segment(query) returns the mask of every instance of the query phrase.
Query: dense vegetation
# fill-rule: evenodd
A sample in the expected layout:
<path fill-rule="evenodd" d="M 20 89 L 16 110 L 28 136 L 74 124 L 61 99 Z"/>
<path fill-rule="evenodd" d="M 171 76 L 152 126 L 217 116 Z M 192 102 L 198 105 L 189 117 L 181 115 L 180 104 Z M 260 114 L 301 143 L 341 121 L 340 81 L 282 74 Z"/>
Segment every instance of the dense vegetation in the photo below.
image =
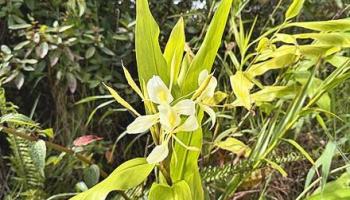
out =
<path fill-rule="evenodd" d="M 0 199 L 7 199 L 148 199 L 296 199 L 350 199 L 349 170 L 350 132 L 350 69 L 349 61 L 350 34 L 349 3 L 345 0 L 176 0 L 104 0 L 53 0 L 47 1 L 25 0 L 0 0 Z"/>

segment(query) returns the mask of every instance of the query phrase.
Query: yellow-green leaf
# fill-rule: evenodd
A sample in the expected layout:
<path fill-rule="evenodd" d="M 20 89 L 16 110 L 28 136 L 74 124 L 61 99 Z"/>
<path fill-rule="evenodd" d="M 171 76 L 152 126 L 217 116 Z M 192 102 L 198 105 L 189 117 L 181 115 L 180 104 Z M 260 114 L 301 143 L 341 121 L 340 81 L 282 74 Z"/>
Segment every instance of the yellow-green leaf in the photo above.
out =
<path fill-rule="evenodd" d="M 126 78 L 128 83 L 133 90 L 142 98 L 140 99 L 144 99 L 143 95 L 140 89 L 135 82 L 129 72 L 124 66 L 123 68 L 124 74 Z"/>
<path fill-rule="evenodd" d="M 350 29 L 350 19 L 348 18 L 344 18 L 346 19 L 331 20 L 325 21 L 321 21 L 301 22 L 296 22 L 288 24 L 285 28 L 289 27 L 294 26 L 300 27 L 317 31 L 323 31 L 327 32 L 336 31 L 343 31 L 341 32 L 349 31 Z"/>
<path fill-rule="evenodd" d="M 140 114 L 127 102 L 112 88 L 104 84 L 104 85 L 108 90 L 116 101 L 127 109 L 135 114 L 135 115 L 140 116 Z"/>
<path fill-rule="evenodd" d="M 170 79 L 172 83 L 176 83 L 177 82 L 177 78 L 179 74 L 182 59 L 184 51 L 185 44 L 185 40 L 184 23 L 183 18 L 181 17 L 173 29 L 171 33 L 164 52 L 164 56 L 166 60 L 168 65 L 167 70 L 167 74 L 170 74 Z"/>
<path fill-rule="evenodd" d="M 268 163 L 269 163 L 271 167 L 279 172 L 283 177 L 287 177 L 288 175 L 287 173 L 281 166 L 274 162 L 270 160 L 266 159 L 263 159 Z"/>
<path fill-rule="evenodd" d="M 241 102 L 244 107 L 249 110 L 250 110 L 252 102 L 251 103 L 250 91 L 254 85 L 244 74 L 242 71 L 237 71 L 236 74 L 230 77 L 231 86 L 235 95 L 239 102 Z"/>
<path fill-rule="evenodd" d="M 305 0 L 293 0 L 292 4 L 290 6 L 287 11 L 285 15 L 286 20 L 288 20 L 292 18 L 293 18 L 299 14 L 303 6 Z"/>
<path fill-rule="evenodd" d="M 181 88 L 184 96 L 192 92 L 196 89 L 197 85 L 192 83 L 196 82 L 199 75 L 202 70 L 206 69 L 210 72 L 212 68 L 217 52 L 220 46 L 222 37 L 226 23 L 230 10 L 232 4 L 232 0 L 222 0 L 217 10 L 216 11 L 207 31 L 207 33 L 201 46 L 199 50 L 193 60 L 184 78 L 184 82 Z"/>
<path fill-rule="evenodd" d="M 160 30 L 157 24 L 150 11 L 148 4 L 148 0 L 136 0 L 136 16 L 135 39 L 135 46 L 136 52 L 137 66 L 140 81 L 143 80 L 146 82 L 154 75 L 159 75 L 164 82 L 168 85 L 169 83 L 169 74 L 167 74 L 167 63 L 163 55 L 159 45 L 158 38 Z"/>
<path fill-rule="evenodd" d="M 101 182 L 90 189 L 84 192 L 79 194 L 70 200 L 104 200 L 111 191 L 120 190 L 126 190 L 134 187 L 142 183 L 148 176 L 152 171 L 155 165 L 153 164 L 148 164 L 145 158 L 135 158 L 124 163 L 117 168 L 105 179 Z"/>
<path fill-rule="evenodd" d="M 295 141 L 291 139 L 282 139 L 282 140 L 287 142 L 292 145 L 307 159 L 311 164 L 315 165 L 315 161 L 312 158 L 302 146 L 301 146 Z"/>
<path fill-rule="evenodd" d="M 249 147 L 239 140 L 235 138 L 230 137 L 223 141 L 218 142 L 217 141 L 215 145 L 220 148 L 225 150 L 230 151 L 236 154 L 240 154 L 244 153 L 244 156 L 247 157 L 248 157 L 251 151 L 251 150 Z"/>

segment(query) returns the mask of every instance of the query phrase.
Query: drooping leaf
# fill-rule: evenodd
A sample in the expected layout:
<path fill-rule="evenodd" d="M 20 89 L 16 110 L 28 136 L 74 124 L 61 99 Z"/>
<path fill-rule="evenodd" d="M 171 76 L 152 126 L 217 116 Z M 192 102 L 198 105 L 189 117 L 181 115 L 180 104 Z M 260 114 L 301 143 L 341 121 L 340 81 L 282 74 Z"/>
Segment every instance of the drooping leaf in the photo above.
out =
<path fill-rule="evenodd" d="M 159 32 L 159 28 L 157 24 L 150 11 L 148 4 L 148 0 L 136 0 L 136 21 L 135 36 L 136 56 L 138 68 L 138 73 L 140 81 L 143 81 L 147 82 L 153 75 L 159 75 L 164 82 L 168 85 L 170 80 L 167 68 L 167 63 L 164 57 L 160 48 L 158 40 Z"/>
<path fill-rule="evenodd" d="M 218 8 L 215 13 L 213 18 L 208 28 L 207 33 L 201 46 L 199 50 L 193 60 L 184 78 L 184 82 L 182 86 L 181 86 L 183 94 L 184 95 L 188 94 L 196 89 L 197 86 L 194 84 L 197 80 L 199 75 L 202 70 L 206 69 L 209 71 L 211 71 L 217 52 L 220 46 L 222 37 L 226 23 L 232 3 L 232 0 L 222 0 Z"/>
<path fill-rule="evenodd" d="M 148 164 L 145 158 L 135 158 L 124 163 L 114 170 L 107 178 L 90 189 L 84 192 L 79 194 L 70 200 L 104 200 L 111 191 L 120 190 L 126 190 L 134 187 L 142 183 L 148 176 L 154 168 L 154 164 Z"/>

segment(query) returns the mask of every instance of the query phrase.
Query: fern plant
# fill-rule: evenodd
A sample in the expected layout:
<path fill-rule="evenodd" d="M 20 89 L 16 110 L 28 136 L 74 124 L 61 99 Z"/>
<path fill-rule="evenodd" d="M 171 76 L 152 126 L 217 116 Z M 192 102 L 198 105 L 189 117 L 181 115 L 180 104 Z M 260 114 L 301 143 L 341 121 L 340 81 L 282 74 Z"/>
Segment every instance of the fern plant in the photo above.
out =
<path fill-rule="evenodd" d="M 14 135 L 10 135 L 7 137 L 11 151 L 11 153 L 7 159 L 10 161 L 10 167 L 14 174 L 11 178 L 11 191 L 22 199 L 35 200 L 39 200 L 43 199 L 45 195 L 44 188 L 44 183 L 45 179 L 43 175 L 40 171 L 35 164 L 33 160 L 31 147 L 32 149 L 33 142 L 24 139 Z M 5 90 L 2 88 L 0 88 L 0 111 L 2 116 L 11 113 L 17 113 L 17 107 L 11 103 L 6 101 Z M 19 129 L 30 130 L 29 128 L 23 125 L 19 125 L 16 123 L 7 122 L 8 126 L 15 129 Z M 11 194 L 7 194 L 6 197 L 11 199 Z"/>

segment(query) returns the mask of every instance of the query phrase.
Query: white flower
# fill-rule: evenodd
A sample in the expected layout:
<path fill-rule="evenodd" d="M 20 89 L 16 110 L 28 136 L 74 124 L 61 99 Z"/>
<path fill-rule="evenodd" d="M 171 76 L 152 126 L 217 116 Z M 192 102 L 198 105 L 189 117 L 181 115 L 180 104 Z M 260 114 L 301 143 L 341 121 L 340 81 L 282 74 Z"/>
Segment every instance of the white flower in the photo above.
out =
<path fill-rule="evenodd" d="M 160 122 L 162 128 L 169 132 L 175 130 L 181 123 L 181 115 L 190 116 L 195 115 L 195 102 L 188 99 L 182 100 L 177 103 L 173 106 L 170 105 L 174 99 L 169 90 L 159 76 L 154 76 L 147 82 L 147 88 L 148 94 L 150 99 L 153 103 L 158 104 L 158 109 L 159 113 L 152 115 L 146 115 L 137 117 L 127 128 L 127 133 L 133 134 L 145 132 L 149 130 L 156 123 Z M 186 128 L 182 128 L 183 131 L 187 131 Z M 193 124 L 193 128 L 194 127 L 199 125 Z"/>
<path fill-rule="evenodd" d="M 216 78 L 212 76 L 210 79 L 208 84 L 196 101 L 198 104 L 203 110 L 205 112 L 208 114 L 211 120 L 212 125 L 211 128 L 213 128 L 216 122 L 216 114 L 214 110 L 204 103 L 206 101 L 214 97 L 216 86 L 217 88 L 217 80 Z M 209 74 L 207 70 L 203 70 L 199 75 L 198 80 L 198 85 L 200 86 L 205 83 L 205 81 L 209 76 Z"/>
<path fill-rule="evenodd" d="M 149 130 L 154 124 L 160 123 L 162 129 L 165 135 L 171 136 L 170 134 L 182 131 L 186 132 L 195 131 L 199 127 L 197 119 L 195 115 L 195 102 L 191 100 L 187 99 L 181 100 L 172 106 L 171 104 L 174 99 L 170 91 L 164 83 L 159 76 L 154 76 L 147 82 L 147 89 L 149 100 L 158 105 L 157 107 L 159 112 L 155 114 L 151 115 L 146 115 L 137 117 L 127 128 L 126 132 L 130 134 L 135 134 L 145 132 Z M 148 163 L 158 163 L 164 160 L 167 156 L 169 152 L 168 145 L 168 141 L 170 138 L 169 136 L 165 141 L 161 141 L 162 143 L 154 148 L 147 158 Z M 180 116 L 189 116 L 183 121 Z"/>
<path fill-rule="evenodd" d="M 168 144 L 167 142 L 164 143 L 160 145 L 157 145 L 148 156 L 147 159 L 146 159 L 149 164 L 155 164 L 161 162 L 167 157 L 169 153 Z"/>

